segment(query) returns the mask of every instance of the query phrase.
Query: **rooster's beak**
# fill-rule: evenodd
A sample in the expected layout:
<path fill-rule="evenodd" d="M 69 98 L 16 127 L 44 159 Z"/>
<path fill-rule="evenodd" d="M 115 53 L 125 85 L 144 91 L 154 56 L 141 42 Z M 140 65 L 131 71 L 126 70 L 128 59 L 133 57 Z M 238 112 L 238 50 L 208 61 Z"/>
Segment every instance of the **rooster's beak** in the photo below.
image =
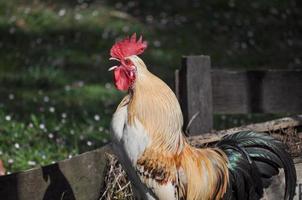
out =
<path fill-rule="evenodd" d="M 109 60 L 115 60 L 119 62 L 120 62 L 120 60 L 116 58 L 112 57 L 110 57 Z"/>
<path fill-rule="evenodd" d="M 119 66 L 114 66 L 112 67 L 111 67 L 107 70 L 110 71 L 111 71 L 117 68 Z"/>
<path fill-rule="evenodd" d="M 112 67 L 111 67 L 107 70 L 110 71 L 111 71 L 117 68 L 119 66 L 114 66 Z M 120 60 L 116 58 L 112 57 L 108 59 L 110 60 L 114 60 L 120 62 Z"/>

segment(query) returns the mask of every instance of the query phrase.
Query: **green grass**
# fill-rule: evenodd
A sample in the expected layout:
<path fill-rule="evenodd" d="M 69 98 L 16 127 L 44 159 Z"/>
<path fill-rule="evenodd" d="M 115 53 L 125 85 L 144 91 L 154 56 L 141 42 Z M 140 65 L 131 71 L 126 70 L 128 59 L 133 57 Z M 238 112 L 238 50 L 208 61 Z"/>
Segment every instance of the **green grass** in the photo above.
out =
<path fill-rule="evenodd" d="M 1 113 L 1 118 L 0 122 L 1 128 L 1 135 L 0 139 L 1 145 L 0 151 L 1 153 L 1 157 L 5 162 L 9 171 L 16 171 L 29 168 L 38 165 L 50 164 L 52 162 L 70 157 L 82 152 L 93 149 L 105 143 L 107 143 L 108 139 L 107 129 L 103 127 L 103 124 L 93 119 L 93 116 L 89 119 L 84 120 L 79 124 L 69 116 L 65 118 L 63 117 L 50 119 L 47 114 L 38 116 L 31 114 L 27 124 L 14 119 L 13 115 L 11 120 L 9 115 L 5 115 Z"/>
<path fill-rule="evenodd" d="M 88 85 L 81 88 L 61 89 L 56 89 L 52 91 L 32 90 L 23 89 L 18 92 L 9 94 L 7 99 L 14 98 L 1 103 L 0 114 L 0 141 L 1 145 L 0 150 L 0 156 L 4 161 L 9 171 L 15 171 L 22 170 L 35 166 L 28 161 L 34 161 L 35 165 L 43 165 L 75 155 L 99 147 L 108 142 L 109 137 L 108 133 L 110 118 L 119 95 L 111 89 L 106 89 L 100 85 Z"/>
<path fill-rule="evenodd" d="M 122 94 L 118 93 L 111 84 L 91 83 L 87 83 L 83 81 L 75 81 L 63 71 L 53 68 L 40 68 L 37 67 L 22 71 L 18 75 L 8 74 L 2 74 L 2 84 L 8 86 L 0 88 L 1 95 L 0 106 L 0 158 L 4 161 L 6 169 L 10 172 L 14 172 L 27 169 L 39 165 L 44 165 L 76 155 L 83 152 L 97 148 L 107 143 L 109 139 L 109 124 L 111 117 L 116 105 L 120 99 Z"/>

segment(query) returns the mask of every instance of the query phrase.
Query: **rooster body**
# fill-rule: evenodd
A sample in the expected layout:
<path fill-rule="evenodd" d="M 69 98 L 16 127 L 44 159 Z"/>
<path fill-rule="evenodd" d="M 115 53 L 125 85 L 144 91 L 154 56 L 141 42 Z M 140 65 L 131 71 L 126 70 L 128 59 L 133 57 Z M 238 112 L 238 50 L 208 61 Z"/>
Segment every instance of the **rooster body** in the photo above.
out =
<path fill-rule="evenodd" d="M 251 132 L 241 132 L 224 138 L 213 147 L 200 149 L 190 146 L 182 132 L 183 118 L 179 104 L 176 97 L 172 91 L 164 82 L 148 71 L 144 63 L 137 55 L 143 52 L 146 45 L 142 40 L 136 41 L 137 37 L 133 36 L 115 44 L 111 50 L 111 56 L 122 64 L 113 68 L 116 87 L 121 90 L 128 90 L 126 97 L 122 100 L 112 118 L 113 147 L 133 184 L 139 199 L 177 200 L 181 199 L 196 200 L 217 200 L 221 199 L 232 200 L 253 200 L 260 199 L 263 194 L 263 188 L 268 186 L 272 176 L 277 175 L 280 168 L 284 168 L 286 179 L 285 199 L 290 200 L 294 196 L 296 180 L 295 169 L 291 159 L 280 142 L 268 136 Z"/>

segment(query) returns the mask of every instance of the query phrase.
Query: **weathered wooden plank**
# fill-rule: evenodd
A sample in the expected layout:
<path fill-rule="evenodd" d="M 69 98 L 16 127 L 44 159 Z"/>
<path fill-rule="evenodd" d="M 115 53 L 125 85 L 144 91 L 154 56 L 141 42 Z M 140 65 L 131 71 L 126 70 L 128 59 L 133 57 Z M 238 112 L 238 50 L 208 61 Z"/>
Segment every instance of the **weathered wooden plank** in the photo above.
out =
<path fill-rule="evenodd" d="M 196 133 L 206 132 L 212 129 L 213 124 L 212 103 L 212 91 L 210 70 L 211 70 L 210 64 L 210 60 L 209 56 L 188 56 L 183 58 L 183 62 L 182 67 L 179 73 L 179 92 L 180 103 L 183 111 L 184 117 L 184 122 L 185 126 L 189 124 L 190 119 L 194 118 L 199 123 L 192 123 L 187 130 L 189 135 Z"/>
<path fill-rule="evenodd" d="M 263 112 L 268 113 L 302 113 L 302 71 L 274 71 L 270 70 L 272 71 L 267 71 L 263 80 L 263 88 L 262 92 L 263 100 Z"/>
<path fill-rule="evenodd" d="M 302 113 L 302 70 L 278 70 L 256 71 L 241 71 L 219 70 L 212 70 L 213 105 L 214 112 L 219 113 L 226 113 L 230 114 L 241 113 Z"/>
<path fill-rule="evenodd" d="M 244 72 L 233 71 L 219 70 L 212 70 L 212 86 L 213 90 L 212 95 L 213 93 L 213 108 L 214 112 L 219 113 L 249 113 L 248 103 L 249 101 L 248 96 L 248 92 L 246 87 L 247 83 L 247 78 L 244 74 Z"/>
<path fill-rule="evenodd" d="M 226 135 L 233 134 L 240 131 L 251 130 L 258 132 L 272 132 L 288 128 L 293 128 L 302 126 L 302 115 L 296 115 L 298 116 L 286 117 L 282 118 L 265 122 L 247 125 L 233 128 L 229 129 L 206 133 L 200 134 L 194 134 L 196 135 L 188 138 L 191 144 L 199 146 L 208 143 L 215 142 L 219 140 L 224 136 Z"/>
<path fill-rule="evenodd" d="M 0 176 L 0 195 L 1 199 L 10 200 L 79 200 L 97 200 L 100 195 L 100 191 L 102 187 L 104 178 L 104 172 L 106 165 L 106 157 L 105 152 L 109 152 L 109 147 L 106 146 L 102 148 L 76 156 L 70 159 L 59 162 L 48 166 L 37 168 L 22 172 L 4 176 Z"/>

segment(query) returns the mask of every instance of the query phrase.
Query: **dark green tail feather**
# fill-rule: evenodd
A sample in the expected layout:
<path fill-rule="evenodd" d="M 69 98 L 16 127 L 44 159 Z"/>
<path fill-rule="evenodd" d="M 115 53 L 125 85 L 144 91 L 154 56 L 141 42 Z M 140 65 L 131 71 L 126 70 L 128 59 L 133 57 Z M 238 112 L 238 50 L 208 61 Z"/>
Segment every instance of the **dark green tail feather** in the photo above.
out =
<path fill-rule="evenodd" d="M 230 183 L 228 191 L 224 198 L 226 200 L 259 200 L 263 195 L 263 189 L 269 186 L 272 176 L 278 175 L 279 168 L 283 168 L 285 173 L 285 191 L 284 200 L 292 200 L 295 194 L 296 182 L 296 173 L 294 163 L 290 156 L 285 150 L 285 145 L 267 134 L 261 133 L 261 134 L 250 131 L 243 131 L 224 137 L 221 141 L 216 144 L 216 146 L 225 152 L 229 160 Z"/>

